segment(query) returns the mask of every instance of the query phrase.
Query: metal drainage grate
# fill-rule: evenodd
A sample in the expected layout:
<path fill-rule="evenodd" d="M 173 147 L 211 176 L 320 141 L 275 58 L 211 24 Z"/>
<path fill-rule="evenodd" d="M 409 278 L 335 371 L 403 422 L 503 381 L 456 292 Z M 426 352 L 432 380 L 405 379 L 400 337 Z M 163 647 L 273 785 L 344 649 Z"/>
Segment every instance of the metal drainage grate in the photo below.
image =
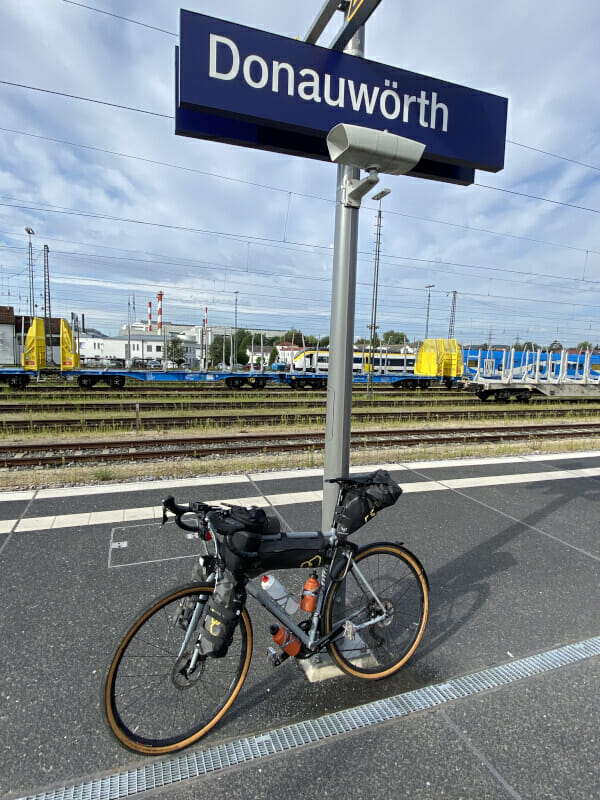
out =
<path fill-rule="evenodd" d="M 600 636 L 450 680 L 444 683 L 423 688 L 271 731 L 261 735 L 241 739 L 175 758 L 78 784 L 28 796 L 18 800 L 116 800 L 184 781 L 267 756 L 291 750 L 335 736 L 428 709 L 458 699 L 496 688 L 595 656 L 600 655 Z"/>

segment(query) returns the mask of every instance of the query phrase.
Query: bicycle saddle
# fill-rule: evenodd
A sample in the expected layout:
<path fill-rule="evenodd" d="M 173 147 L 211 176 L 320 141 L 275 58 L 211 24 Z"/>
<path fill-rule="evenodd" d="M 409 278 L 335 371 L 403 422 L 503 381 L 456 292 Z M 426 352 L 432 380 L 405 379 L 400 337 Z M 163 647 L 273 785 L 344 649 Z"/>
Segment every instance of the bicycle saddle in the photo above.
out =
<path fill-rule="evenodd" d="M 366 485 L 370 484 L 374 482 L 374 473 L 364 473 L 346 477 L 324 479 L 330 483 L 337 483 L 341 486 Z"/>

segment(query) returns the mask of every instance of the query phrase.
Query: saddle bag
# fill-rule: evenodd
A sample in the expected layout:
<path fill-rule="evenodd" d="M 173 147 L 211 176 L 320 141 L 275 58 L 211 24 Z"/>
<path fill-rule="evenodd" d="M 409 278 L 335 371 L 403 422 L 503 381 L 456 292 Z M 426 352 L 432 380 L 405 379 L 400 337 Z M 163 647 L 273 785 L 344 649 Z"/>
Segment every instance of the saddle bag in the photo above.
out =
<path fill-rule="evenodd" d="M 354 476 L 358 484 L 348 489 L 344 494 L 342 504 L 336 507 L 336 521 L 338 533 L 342 535 L 351 534 L 371 519 L 382 509 L 394 504 L 403 492 L 386 470 L 377 470 L 369 474 Z"/>

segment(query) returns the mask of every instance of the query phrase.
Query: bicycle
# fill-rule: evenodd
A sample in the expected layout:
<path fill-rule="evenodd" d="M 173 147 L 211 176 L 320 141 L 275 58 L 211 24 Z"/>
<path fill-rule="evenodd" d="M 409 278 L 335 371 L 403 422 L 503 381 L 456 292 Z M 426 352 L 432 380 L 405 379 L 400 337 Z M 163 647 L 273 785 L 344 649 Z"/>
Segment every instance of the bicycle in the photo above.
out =
<path fill-rule="evenodd" d="M 331 480 L 339 484 L 338 500 L 331 531 L 283 532 L 277 518 L 236 506 L 211 506 L 198 501 L 179 506 L 171 496 L 163 501 L 163 525 L 171 511 L 179 527 L 204 541 L 206 553 L 195 564 L 193 582 L 171 591 L 152 602 L 128 630 L 112 658 L 103 685 L 102 709 L 111 731 L 120 743 L 134 752 L 155 755 L 174 752 L 202 739 L 223 717 L 237 698 L 248 672 L 253 648 L 252 624 L 245 602 L 240 610 L 231 641 L 224 657 L 201 657 L 199 645 L 207 603 L 226 569 L 238 569 L 246 594 L 258 601 L 299 644 L 296 658 L 308 658 L 326 649 L 340 670 L 359 679 L 378 680 L 393 675 L 410 659 L 422 638 L 428 615 L 428 578 L 420 561 L 399 542 L 379 542 L 359 547 L 347 537 L 384 506 L 393 504 L 402 491 L 384 470 L 375 473 Z M 292 568 L 321 569 L 314 611 L 298 623 L 252 579 L 267 571 Z M 275 667 L 289 657 L 288 651 L 269 648 L 269 659 Z M 383 485 L 388 499 L 374 498 Z"/>

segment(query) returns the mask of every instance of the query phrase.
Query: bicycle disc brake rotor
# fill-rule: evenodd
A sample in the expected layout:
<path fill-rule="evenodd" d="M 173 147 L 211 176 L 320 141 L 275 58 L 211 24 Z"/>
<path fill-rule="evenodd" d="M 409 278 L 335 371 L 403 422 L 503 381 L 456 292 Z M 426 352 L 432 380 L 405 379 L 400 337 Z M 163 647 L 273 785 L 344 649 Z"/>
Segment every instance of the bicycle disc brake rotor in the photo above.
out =
<path fill-rule="evenodd" d="M 191 653 L 187 652 L 178 658 L 173 667 L 171 675 L 171 679 L 173 684 L 177 689 L 182 690 L 188 689 L 194 686 L 202 676 L 204 671 L 205 659 L 199 658 L 192 673 L 188 673 L 188 671 L 192 655 Z"/>

